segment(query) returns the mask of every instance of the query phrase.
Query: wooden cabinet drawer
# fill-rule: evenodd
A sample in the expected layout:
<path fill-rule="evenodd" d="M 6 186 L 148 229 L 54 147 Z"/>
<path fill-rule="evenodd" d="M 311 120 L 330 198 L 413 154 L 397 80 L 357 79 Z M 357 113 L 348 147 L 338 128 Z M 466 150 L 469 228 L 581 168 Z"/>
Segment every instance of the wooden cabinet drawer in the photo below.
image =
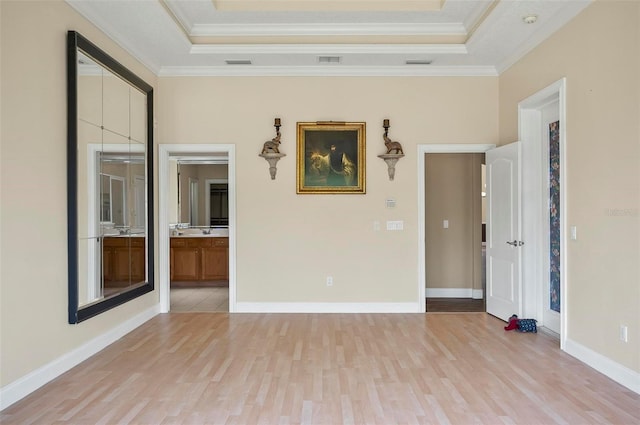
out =
<path fill-rule="evenodd" d="M 173 247 L 197 247 L 201 245 L 199 238 L 171 238 L 170 242 L 170 246 Z"/>
<path fill-rule="evenodd" d="M 213 242 L 212 246 L 217 247 L 229 247 L 228 238 L 211 238 L 213 239 L 212 242 Z"/>
<path fill-rule="evenodd" d="M 182 237 L 177 238 L 170 238 L 170 246 L 173 247 L 229 247 L 228 237 L 202 237 L 194 238 Z"/>
<path fill-rule="evenodd" d="M 173 247 L 186 247 L 187 245 L 187 240 L 184 238 L 171 238 L 170 241 L 170 246 Z"/>
<path fill-rule="evenodd" d="M 130 246 L 135 246 L 137 247 L 144 246 L 145 242 L 145 238 L 139 237 L 131 237 L 130 240 Z"/>

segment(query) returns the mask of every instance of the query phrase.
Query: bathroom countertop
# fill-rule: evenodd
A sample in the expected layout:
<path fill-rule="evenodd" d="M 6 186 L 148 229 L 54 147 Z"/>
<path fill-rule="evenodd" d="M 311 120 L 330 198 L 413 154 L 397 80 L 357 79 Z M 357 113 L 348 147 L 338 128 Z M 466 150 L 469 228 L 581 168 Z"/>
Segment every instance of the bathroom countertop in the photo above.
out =
<path fill-rule="evenodd" d="M 172 231 L 170 238 L 200 238 L 207 237 L 211 238 L 216 237 L 228 237 L 229 235 L 228 229 L 212 229 L 209 234 L 205 234 L 201 231 L 197 232 L 197 233 L 192 231 L 182 232 L 178 231 L 175 235 Z"/>

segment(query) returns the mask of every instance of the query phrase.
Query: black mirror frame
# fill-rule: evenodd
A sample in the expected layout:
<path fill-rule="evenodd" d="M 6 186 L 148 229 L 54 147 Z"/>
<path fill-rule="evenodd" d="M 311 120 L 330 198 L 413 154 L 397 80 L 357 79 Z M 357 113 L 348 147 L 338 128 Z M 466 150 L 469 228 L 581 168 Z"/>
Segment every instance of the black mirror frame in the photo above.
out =
<path fill-rule="evenodd" d="M 76 324 L 154 290 L 154 196 L 153 151 L 153 88 L 106 53 L 75 31 L 69 31 L 67 35 L 67 193 L 68 225 L 68 320 L 70 324 Z M 146 94 L 147 98 L 147 131 L 146 152 L 147 180 L 146 184 L 147 196 L 147 247 L 146 251 L 147 271 L 147 280 L 145 284 L 103 300 L 80 308 L 78 296 L 78 234 L 77 187 L 78 175 L 77 152 L 78 123 L 77 58 L 77 49 L 82 50 L 120 77 Z"/>

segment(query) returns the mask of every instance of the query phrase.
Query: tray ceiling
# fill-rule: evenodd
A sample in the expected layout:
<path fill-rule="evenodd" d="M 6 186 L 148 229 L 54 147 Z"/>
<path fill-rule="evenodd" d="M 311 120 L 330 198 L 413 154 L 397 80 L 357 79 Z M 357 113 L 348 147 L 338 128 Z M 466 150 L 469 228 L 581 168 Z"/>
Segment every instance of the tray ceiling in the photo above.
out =
<path fill-rule="evenodd" d="M 273 0 L 66 0 L 70 5 L 159 76 L 196 75 L 313 75 L 395 76 L 448 75 L 497 75 L 569 21 L 589 4 L 590 0 Z M 535 17 L 535 23 L 525 23 L 525 17 Z"/>

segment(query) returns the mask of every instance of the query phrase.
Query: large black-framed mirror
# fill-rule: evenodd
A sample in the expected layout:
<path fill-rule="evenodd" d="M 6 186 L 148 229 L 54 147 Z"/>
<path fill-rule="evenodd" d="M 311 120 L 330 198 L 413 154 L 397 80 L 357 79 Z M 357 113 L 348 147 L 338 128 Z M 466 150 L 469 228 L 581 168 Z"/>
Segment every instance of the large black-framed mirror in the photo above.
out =
<path fill-rule="evenodd" d="M 68 138 L 67 142 L 68 242 L 68 305 L 69 323 L 75 324 L 152 291 L 154 287 L 153 141 L 153 88 L 76 31 L 69 31 L 67 35 L 67 86 Z"/>

